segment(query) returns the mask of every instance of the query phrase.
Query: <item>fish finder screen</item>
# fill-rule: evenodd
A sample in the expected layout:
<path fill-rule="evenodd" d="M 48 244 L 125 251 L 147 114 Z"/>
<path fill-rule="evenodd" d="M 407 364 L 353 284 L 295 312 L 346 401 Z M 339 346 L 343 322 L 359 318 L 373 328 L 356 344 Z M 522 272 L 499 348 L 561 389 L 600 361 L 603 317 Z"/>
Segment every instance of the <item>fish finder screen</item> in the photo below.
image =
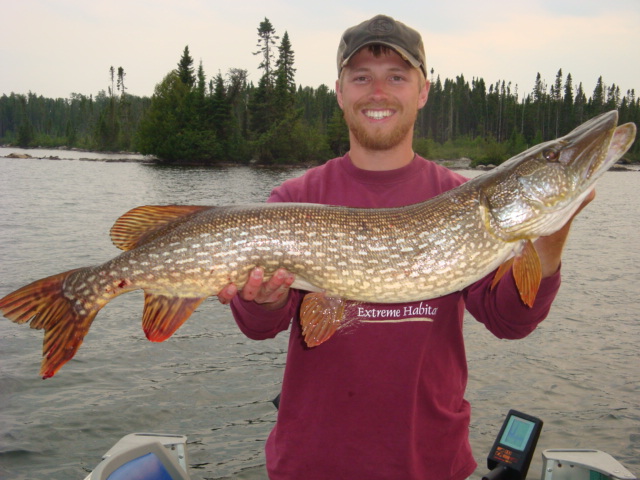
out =
<path fill-rule="evenodd" d="M 499 442 L 506 446 L 520 451 L 524 451 L 526 446 L 535 426 L 534 422 L 523 419 L 512 415 L 509 419 L 508 423 Z"/>

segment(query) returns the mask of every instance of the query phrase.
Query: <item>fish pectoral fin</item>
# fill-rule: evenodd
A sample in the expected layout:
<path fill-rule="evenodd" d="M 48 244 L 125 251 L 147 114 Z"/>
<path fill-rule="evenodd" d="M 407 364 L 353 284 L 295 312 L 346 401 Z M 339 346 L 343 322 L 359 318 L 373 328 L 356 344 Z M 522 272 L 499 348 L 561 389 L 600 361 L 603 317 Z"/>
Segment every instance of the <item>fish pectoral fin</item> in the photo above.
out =
<path fill-rule="evenodd" d="M 90 327 L 100 307 L 92 309 L 76 308 L 74 302 L 65 297 L 63 290 L 63 285 L 67 278 L 78 270 L 72 270 L 59 274 L 41 279 L 23 287 L 9 294 L 0 300 L 0 311 L 7 318 L 16 323 L 23 323 L 30 322 L 30 328 L 45 330 L 43 345 L 43 356 L 40 373 L 44 379 L 54 376 L 59 369 L 75 355 Z"/>
<path fill-rule="evenodd" d="M 514 279 L 522 300 L 525 305 L 532 307 L 536 298 L 542 278 L 542 269 L 540 259 L 532 241 L 527 240 L 521 253 L 514 258 L 513 267 L 513 273 Z"/>
<path fill-rule="evenodd" d="M 203 302 L 205 298 L 169 297 L 145 292 L 145 300 L 143 316 L 143 329 L 147 338 L 151 341 L 156 342 L 161 342 L 169 338 L 191 315 L 196 308 Z"/>
<path fill-rule="evenodd" d="M 509 259 L 499 266 L 495 274 L 490 288 L 493 290 L 505 274 L 511 269 L 513 274 L 514 280 L 522 301 L 527 306 L 532 307 L 538 292 L 542 277 L 542 269 L 540 260 L 536 250 L 531 240 L 526 240 L 523 244 L 523 250 L 517 255 Z"/>
<path fill-rule="evenodd" d="M 154 238 L 154 234 L 172 224 L 179 225 L 191 215 L 200 211 L 209 209 L 214 207 L 200 206 L 167 205 L 169 206 L 140 206 L 129 211 L 120 217 L 115 223 L 110 231 L 111 240 L 117 247 L 123 250 L 130 250 L 139 246 Z"/>
<path fill-rule="evenodd" d="M 345 305 L 344 300 L 334 297 L 329 297 L 320 292 L 315 292 L 306 294 L 303 300 L 300 311 L 300 321 L 305 342 L 308 347 L 315 347 L 328 340 L 340 327 L 343 321 Z"/>

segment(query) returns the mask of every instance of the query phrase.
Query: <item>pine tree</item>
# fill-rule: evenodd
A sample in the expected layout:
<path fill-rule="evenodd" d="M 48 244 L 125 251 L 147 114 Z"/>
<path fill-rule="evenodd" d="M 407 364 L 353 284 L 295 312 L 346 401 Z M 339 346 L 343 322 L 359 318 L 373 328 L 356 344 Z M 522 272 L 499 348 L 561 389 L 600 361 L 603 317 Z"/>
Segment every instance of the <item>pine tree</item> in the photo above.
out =
<path fill-rule="evenodd" d="M 262 55 L 262 60 L 258 68 L 264 70 L 264 76 L 266 80 L 266 85 L 270 87 L 272 83 L 273 70 L 272 66 L 274 61 L 274 47 L 279 37 L 275 35 L 275 29 L 267 17 L 261 22 L 258 29 L 258 34 L 259 38 L 256 46 L 260 49 L 253 55 Z"/>
<path fill-rule="evenodd" d="M 120 93 L 121 91 L 121 96 L 125 96 L 126 88 L 124 82 L 125 73 L 123 67 L 119 66 L 121 67 L 118 67 L 117 80 L 117 88 Z"/>
<path fill-rule="evenodd" d="M 574 122 L 574 98 L 572 80 L 570 72 L 566 77 L 564 88 L 562 115 L 561 135 L 565 135 L 571 129 Z"/>
<path fill-rule="evenodd" d="M 190 55 L 188 46 L 185 46 L 184 50 L 177 69 L 179 79 L 187 86 L 190 88 L 194 86 L 195 82 L 194 68 L 193 66 L 194 62 L 192 57 Z"/>
<path fill-rule="evenodd" d="M 586 115 L 585 108 L 587 104 L 587 99 L 583 87 L 582 83 L 579 83 L 576 92 L 574 103 L 574 123 L 571 127 L 575 126 L 578 124 L 583 123 L 586 119 Z"/>
<path fill-rule="evenodd" d="M 276 62 L 276 84 L 275 88 L 276 102 L 277 109 L 285 109 L 290 108 L 293 104 L 296 91 L 295 76 L 296 69 L 293 67 L 294 63 L 294 55 L 289 38 L 288 34 L 286 31 L 278 48 L 279 56 Z"/>
<path fill-rule="evenodd" d="M 560 136 L 559 134 L 561 121 L 562 99 L 562 92 L 563 74 L 561 68 L 557 73 L 555 81 L 553 86 L 551 90 L 552 94 L 552 98 L 554 106 L 554 114 L 555 118 L 554 125 L 555 136 L 556 138 Z"/>
<path fill-rule="evenodd" d="M 602 113 L 604 111 L 605 97 L 605 85 L 604 87 L 602 76 L 600 76 L 597 81 L 596 87 L 595 87 L 591 103 L 592 114 L 595 115 Z"/>

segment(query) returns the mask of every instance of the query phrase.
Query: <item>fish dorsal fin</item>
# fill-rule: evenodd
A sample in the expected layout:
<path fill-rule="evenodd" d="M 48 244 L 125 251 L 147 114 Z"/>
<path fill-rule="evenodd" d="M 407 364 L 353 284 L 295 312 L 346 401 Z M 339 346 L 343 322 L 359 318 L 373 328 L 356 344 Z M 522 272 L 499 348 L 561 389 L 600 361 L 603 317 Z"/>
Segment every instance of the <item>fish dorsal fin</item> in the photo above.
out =
<path fill-rule="evenodd" d="M 307 293 L 303 300 L 300 311 L 300 321 L 305 342 L 308 347 L 315 347 L 328 340 L 339 329 L 343 322 L 345 305 L 344 300 L 334 297 L 329 297 L 322 293 Z"/>
<path fill-rule="evenodd" d="M 202 302 L 205 298 L 169 297 L 145 292 L 145 302 L 143 316 L 143 329 L 147 338 L 151 341 L 156 342 L 161 342 L 167 339 L 190 317 L 193 312 Z"/>
<path fill-rule="evenodd" d="M 154 238 L 158 232 L 172 224 L 178 225 L 182 223 L 180 220 L 185 220 L 191 215 L 200 211 L 212 208 L 207 206 L 193 206 L 170 205 L 166 206 L 141 206 L 133 209 L 121 216 L 115 223 L 111 229 L 110 233 L 112 242 L 119 248 L 123 250 L 130 250 L 139 246 Z"/>
<path fill-rule="evenodd" d="M 540 260 L 532 240 L 525 240 L 523 250 L 515 257 L 510 259 L 499 267 L 494 277 L 491 287 L 493 289 L 508 270 L 512 268 L 514 280 L 522 301 L 526 306 L 533 307 L 542 278 L 542 269 Z"/>

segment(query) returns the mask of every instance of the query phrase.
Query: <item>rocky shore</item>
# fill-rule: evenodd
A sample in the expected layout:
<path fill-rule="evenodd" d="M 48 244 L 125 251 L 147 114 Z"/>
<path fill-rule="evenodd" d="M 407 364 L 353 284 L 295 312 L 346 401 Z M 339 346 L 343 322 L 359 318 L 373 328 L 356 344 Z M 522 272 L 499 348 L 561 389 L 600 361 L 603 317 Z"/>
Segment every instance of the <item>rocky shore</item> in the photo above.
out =
<path fill-rule="evenodd" d="M 0 158 L 25 159 L 66 160 L 92 161 L 115 162 L 126 162 L 145 163 L 152 164 L 158 161 L 155 157 L 143 155 L 131 152 L 111 152 L 107 153 L 78 150 L 60 150 L 60 155 L 32 155 L 23 151 L 25 149 L 13 149 L 9 147 L 0 147 Z M 434 159 L 433 161 L 450 169 L 455 170 L 461 170 L 474 169 L 471 165 L 472 160 L 464 157 L 459 159 Z M 611 168 L 611 171 L 640 171 L 640 165 L 618 163 Z M 493 165 L 482 165 L 474 168 L 478 170 L 489 170 L 496 167 Z M 285 168 L 298 168 L 305 165 L 278 165 L 278 167 Z M 233 166 L 237 164 L 216 164 L 216 166 Z M 1 150 L 14 150 L 7 154 L 3 155 Z M 92 156 L 82 156 L 84 153 Z M 73 152 L 73 156 L 67 154 Z M 47 153 L 52 150 L 46 150 Z"/>

